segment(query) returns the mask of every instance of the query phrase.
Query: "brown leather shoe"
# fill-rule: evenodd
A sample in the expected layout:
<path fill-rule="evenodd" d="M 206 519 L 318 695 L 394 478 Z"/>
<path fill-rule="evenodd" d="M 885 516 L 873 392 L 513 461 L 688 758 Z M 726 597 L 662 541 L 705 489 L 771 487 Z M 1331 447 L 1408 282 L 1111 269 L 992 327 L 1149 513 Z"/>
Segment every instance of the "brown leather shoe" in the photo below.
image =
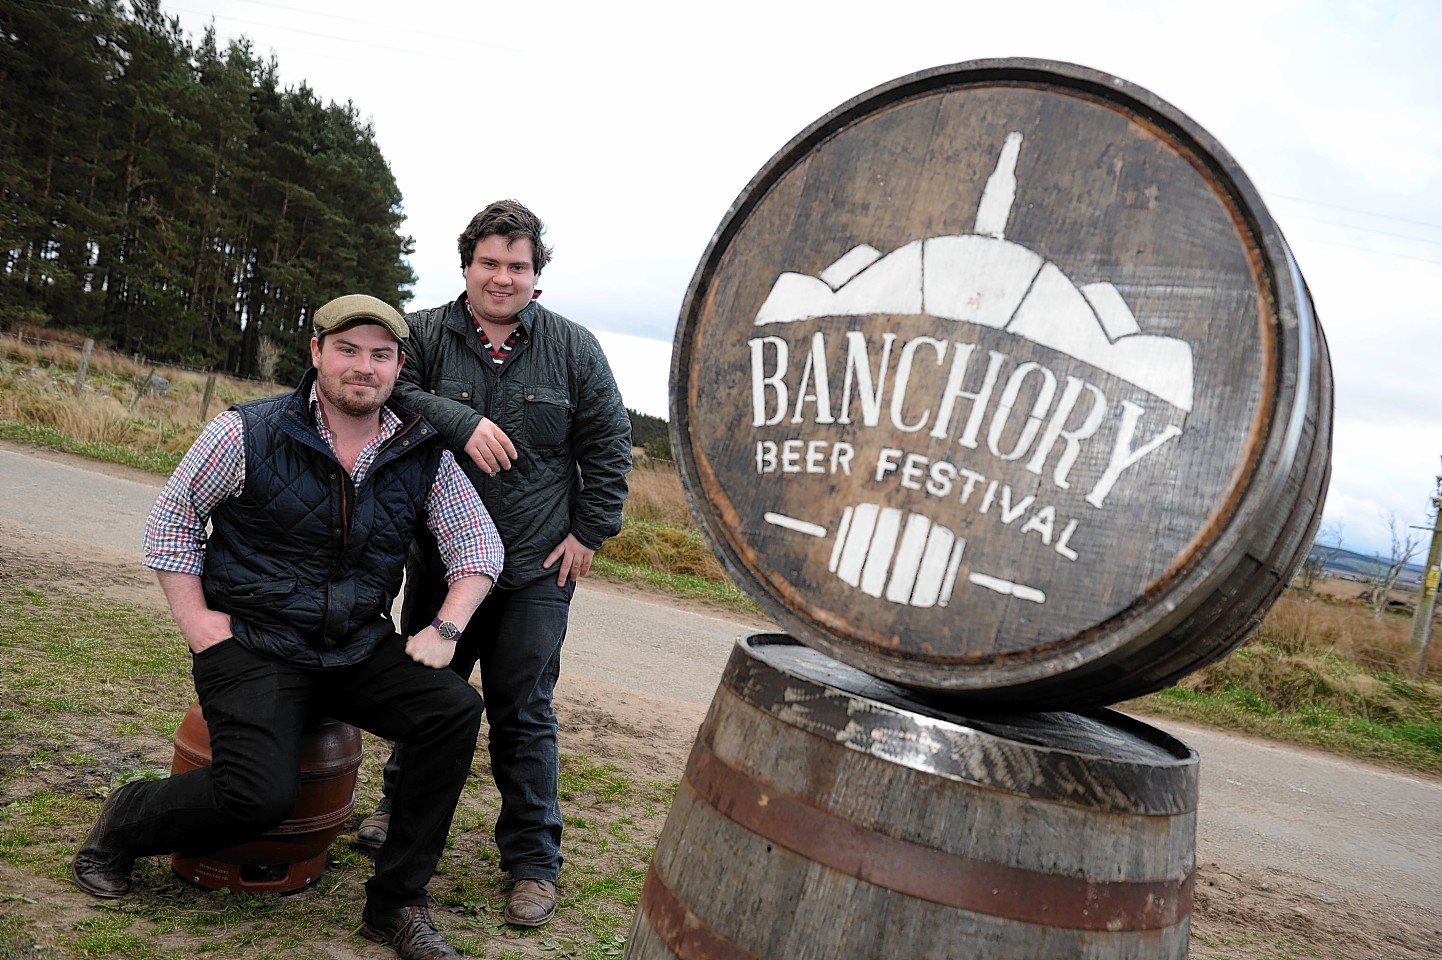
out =
<path fill-rule="evenodd" d="M 390 945 L 403 960 L 460 960 L 459 955 L 436 929 L 427 905 L 407 906 L 387 911 L 372 911 L 368 904 L 363 913 L 363 923 L 358 932 L 369 940 Z"/>
<path fill-rule="evenodd" d="M 84 891 L 98 898 L 113 899 L 125 896 L 131 892 L 133 885 L 132 874 L 135 857 L 107 837 L 121 791 L 132 785 L 128 784 L 111 793 L 105 802 L 92 828 L 72 860 L 70 871 L 73 881 Z"/>
<path fill-rule="evenodd" d="M 379 810 L 374 814 L 363 820 L 356 834 L 356 843 L 361 846 L 377 850 L 383 845 L 387 838 L 389 829 L 390 812 L 385 810 Z"/>
<path fill-rule="evenodd" d="M 557 907 L 556 884 L 550 881 L 537 879 L 523 879 L 516 882 L 507 898 L 504 914 L 505 921 L 512 925 L 528 927 L 542 926 L 553 918 Z"/>

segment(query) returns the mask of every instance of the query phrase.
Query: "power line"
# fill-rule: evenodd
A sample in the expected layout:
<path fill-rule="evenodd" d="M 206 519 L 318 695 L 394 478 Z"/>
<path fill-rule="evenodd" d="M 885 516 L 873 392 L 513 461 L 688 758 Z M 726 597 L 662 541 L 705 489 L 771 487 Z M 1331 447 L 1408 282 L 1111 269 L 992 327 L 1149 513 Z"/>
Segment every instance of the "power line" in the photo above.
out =
<path fill-rule="evenodd" d="M 1348 230 L 1405 240 L 1410 242 L 1437 245 L 1442 245 L 1442 239 L 1431 239 L 1354 226 L 1327 219 L 1296 214 L 1292 214 L 1287 216 L 1288 220 L 1301 220 L 1333 226 Z"/>
<path fill-rule="evenodd" d="M 1355 244 L 1346 243 L 1339 241 L 1312 237 L 1311 242 L 1327 244 L 1360 251 L 1379 256 L 1390 257 L 1437 265 L 1442 265 L 1442 260 L 1438 260 L 1389 251 L 1381 251 Z"/>
<path fill-rule="evenodd" d="M 1270 195 L 1280 199 L 1339 210 L 1364 216 L 1391 220 L 1434 229 L 1442 229 L 1442 224 L 1369 211 L 1337 204 L 1314 200 L 1282 194 L 1269 192 Z"/>

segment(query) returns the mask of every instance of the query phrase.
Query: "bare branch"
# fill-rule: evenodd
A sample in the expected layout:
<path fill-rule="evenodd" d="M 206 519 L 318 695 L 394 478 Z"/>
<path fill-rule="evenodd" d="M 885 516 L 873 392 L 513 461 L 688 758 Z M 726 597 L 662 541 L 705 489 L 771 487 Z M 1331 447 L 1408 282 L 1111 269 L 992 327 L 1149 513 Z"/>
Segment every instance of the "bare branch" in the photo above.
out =
<path fill-rule="evenodd" d="M 1382 515 L 1389 528 L 1391 544 L 1390 556 L 1383 573 L 1373 584 L 1370 597 L 1374 619 L 1380 619 L 1387 605 L 1387 598 L 1406 565 L 1421 551 L 1421 537 L 1407 527 L 1400 525 L 1395 512 L 1388 512 Z"/>

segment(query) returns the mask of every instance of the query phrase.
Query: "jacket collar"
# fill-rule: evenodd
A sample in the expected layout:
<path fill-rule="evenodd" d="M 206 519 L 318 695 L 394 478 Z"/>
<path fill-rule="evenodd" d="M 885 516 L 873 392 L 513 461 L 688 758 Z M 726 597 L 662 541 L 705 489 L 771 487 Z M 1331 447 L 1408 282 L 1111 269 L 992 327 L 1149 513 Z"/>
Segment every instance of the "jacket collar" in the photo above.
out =
<path fill-rule="evenodd" d="M 463 291 L 453 302 L 446 318 L 447 325 L 459 332 L 469 333 L 476 331 L 476 324 L 472 317 L 467 304 L 467 294 Z M 532 334 L 532 326 L 540 311 L 539 302 L 533 299 L 517 315 L 520 325 L 519 331 L 521 336 L 528 337 Z"/>

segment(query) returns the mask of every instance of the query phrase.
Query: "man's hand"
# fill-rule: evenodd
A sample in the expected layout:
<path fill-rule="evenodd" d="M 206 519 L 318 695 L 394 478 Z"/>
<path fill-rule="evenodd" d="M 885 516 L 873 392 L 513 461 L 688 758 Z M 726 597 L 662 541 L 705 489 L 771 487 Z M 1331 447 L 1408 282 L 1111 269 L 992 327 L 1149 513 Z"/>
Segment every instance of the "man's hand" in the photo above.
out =
<path fill-rule="evenodd" d="M 437 669 L 449 666 L 456 647 L 456 642 L 442 639 L 436 629 L 432 626 L 427 627 L 407 640 L 406 653 L 415 661 L 423 665 Z"/>
<path fill-rule="evenodd" d="M 463 632 L 474 613 L 493 586 L 492 578 L 482 574 L 469 574 L 461 577 L 449 585 L 447 596 L 437 615 L 439 619 L 457 624 Z M 456 641 L 442 639 L 434 626 L 429 625 L 406 641 L 406 654 L 422 665 L 438 669 L 449 666 L 456 650 Z"/>
<path fill-rule="evenodd" d="M 488 418 L 483 418 L 464 447 L 464 452 L 490 476 L 494 476 L 502 469 L 509 469 L 517 456 L 517 450 L 507 434 L 496 424 Z"/>
<path fill-rule="evenodd" d="M 568 580 L 575 581 L 588 575 L 595 551 L 583 545 L 572 535 L 568 534 L 564 540 L 554 548 L 542 566 L 548 569 L 560 559 L 557 581 L 557 586 L 564 586 Z"/>
<path fill-rule="evenodd" d="M 192 653 L 200 653 L 212 646 L 230 639 L 233 635 L 230 615 L 223 612 L 208 609 L 191 614 L 184 623 L 178 623 Z"/>
<path fill-rule="evenodd" d="M 174 618 L 192 653 L 198 653 L 233 637 L 230 614 L 208 608 L 199 576 L 169 571 L 158 571 L 157 576 Z"/>

